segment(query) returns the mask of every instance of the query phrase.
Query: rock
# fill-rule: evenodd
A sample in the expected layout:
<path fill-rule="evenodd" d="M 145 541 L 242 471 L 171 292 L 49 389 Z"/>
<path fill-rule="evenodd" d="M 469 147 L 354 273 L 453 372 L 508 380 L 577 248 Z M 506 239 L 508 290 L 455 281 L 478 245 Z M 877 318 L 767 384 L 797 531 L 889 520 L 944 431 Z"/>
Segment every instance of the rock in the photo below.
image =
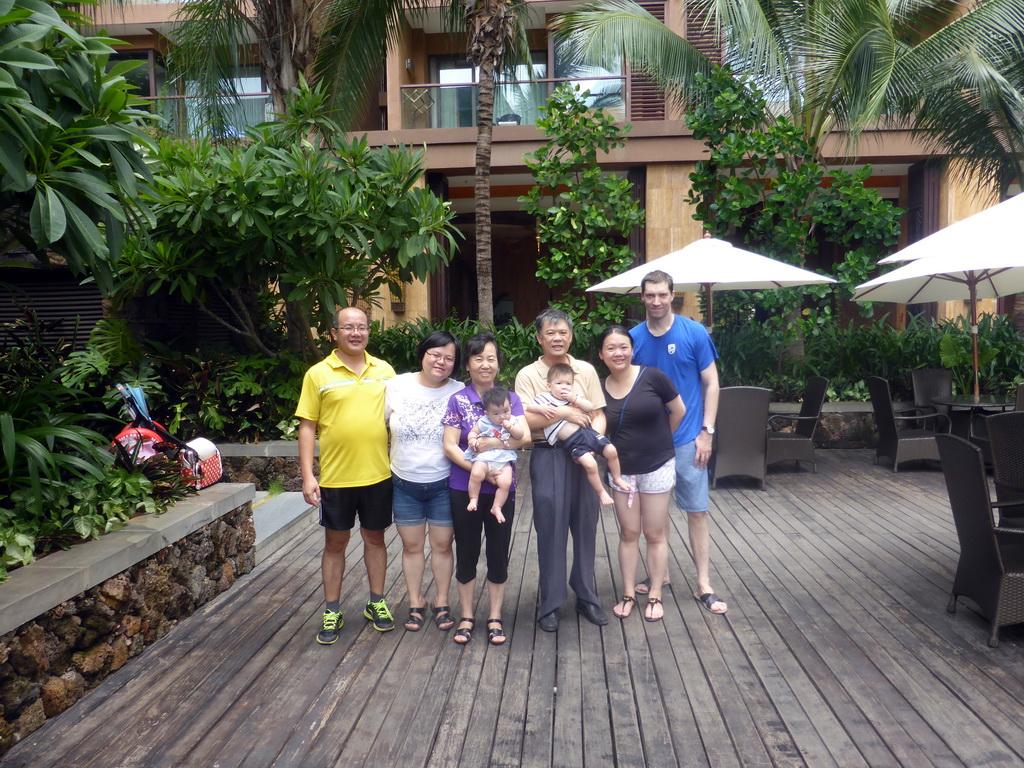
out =
<path fill-rule="evenodd" d="M 126 615 L 122 620 L 121 625 L 122 631 L 125 636 L 131 638 L 138 634 L 142 629 L 142 621 L 140 617 L 133 615 Z"/>
<path fill-rule="evenodd" d="M 125 603 L 131 598 L 133 586 L 129 578 L 124 574 L 120 574 L 108 580 L 100 587 L 100 597 L 111 607 L 119 607 Z"/>
<path fill-rule="evenodd" d="M 40 696 L 46 717 L 50 718 L 65 710 L 81 698 L 85 690 L 85 680 L 79 673 L 73 670 L 69 670 L 59 677 L 52 677 L 43 683 Z"/>
<path fill-rule="evenodd" d="M 225 591 L 231 587 L 235 580 L 235 576 L 234 569 L 230 562 L 225 562 L 221 569 L 220 577 L 217 583 L 217 592 L 218 594 Z"/>
<path fill-rule="evenodd" d="M 126 663 L 129 657 L 129 649 L 124 637 L 118 637 L 111 643 L 112 655 L 110 667 L 111 672 L 118 670 Z"/>
<path fill-rule="evenodd" d="M 73 662 L 76 668 L 84 675 L 94 675 L 105 670 L 112 660 L 113 654 L 112 648 L 107 643 L 102 643 L 89 650 L 77 653 L 73 657 Z"/>
<path fill-rule="evenodd" d="M 41 687 L 39 683 L 25 678 L 14 678 L 0 686 L 0 705 L 4 710 L 8 719 L 14 718 L 27 706 L 38 699 L 40 695 Z"/>
<path fill-rule="evenodd" d="M 18 674 L 32 677 L 40 675 L 48 671 L 49 665 L 45 650 L 45 632 L 40 625 L 32 623 L 19 637 L 11 649 L 10 662 L 13 668 Z"/>
<path fill-rule="evenodd" d="M 46 716 L 43 705 L 42 700 L 37 700 L 25 708 L 14 723 L 14 728 L 17 739 L 23 738 L 41 727 L 46 720 Z"/>

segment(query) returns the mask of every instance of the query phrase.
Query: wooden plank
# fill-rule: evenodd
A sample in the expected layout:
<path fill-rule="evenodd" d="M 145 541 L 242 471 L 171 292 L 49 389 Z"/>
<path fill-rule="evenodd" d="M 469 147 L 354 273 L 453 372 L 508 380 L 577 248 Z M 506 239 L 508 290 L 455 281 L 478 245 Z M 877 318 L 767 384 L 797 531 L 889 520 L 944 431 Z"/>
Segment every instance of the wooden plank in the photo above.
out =
<path fill-rule="evenodd" d="M 429 622 L 420 633 L 376 633 L 360 617 L 365 588 L 358 535 L 349 550 L 349 574 L 343 594 L 347 625 L 338 644 L 324 649 L 313 642 L 322 603 L 319 570 L 321 534 L 315 526 L 180 626 L 0 760 L 1 768 L 61 766 L 366 766 L 383 764 L 409 766 L 728 766 L 1021 765 L 1024 758 L 1024 625 L 1003 629 L 1001 648 L 987 649 L 988 624 L 965 606 L 952 617 L 944 610 L 959 550 L 941 473 L 924 465 L 894 475 L 887 466 L 873 466 L 871 451 L 820 451 L 818 473 L 787 469 L 770 473 L 766 490 L 726 479 L 712 495 L 712 582 L 731 607 L 726 617 L 711 616 L 692 601 L 693 581 L 685 516 L 671 512 L 670 588 L 665 594 L 666 620 L 651 624 L 636 615 L 600 629 L 578 619 L 569 598 L 557 636 L 536 629 L 537 569 L 528 477 L 522 472 L 505 607 L 509 643 L 499 649 L 486 644 L 483 565 L 476 609 L 480 622 L 470 648 L 458 648 Z M 607 610 L 620 593 L 615 518 L 610 508 L 602 512 L 596 565 L 599 593 Z M 404 618 L 399 538 L 389 533 L 388 603 Z"/>

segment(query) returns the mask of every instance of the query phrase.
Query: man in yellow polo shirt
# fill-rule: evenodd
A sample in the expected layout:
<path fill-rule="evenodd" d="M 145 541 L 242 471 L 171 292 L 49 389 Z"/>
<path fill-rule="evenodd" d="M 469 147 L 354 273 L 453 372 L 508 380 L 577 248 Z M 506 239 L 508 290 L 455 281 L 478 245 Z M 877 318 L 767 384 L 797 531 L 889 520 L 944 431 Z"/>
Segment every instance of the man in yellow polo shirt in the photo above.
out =
<path fill-rule="evenodd" d="M 369 330 L 368 318 L 361 309 L 350 307 L 337 311 L 331 332 L 338 349 L 306 372 L 296 413 L 300 421 L 298 439 L 304 501 L 320 507 L 320 524 L 324 527 L 325 545 L 322 557 L 322 575 L 326 606 L 317 642 L 326 645 L 335 643 L 344 622 L 339 604 L 345 568 L 345 551 L 358 515 L 371 594 L 363 614 L 379 632 L 394 629 L 394 621 L 383 597 L 387 559 L 384 534 L 392 520 L 392 486 L 384 411 L 385 382 L 396 375 L 391 365 L 366 353 Z M 320 481 L 313 473 L 315 443 L 318 433 L 320 442 Z"/>

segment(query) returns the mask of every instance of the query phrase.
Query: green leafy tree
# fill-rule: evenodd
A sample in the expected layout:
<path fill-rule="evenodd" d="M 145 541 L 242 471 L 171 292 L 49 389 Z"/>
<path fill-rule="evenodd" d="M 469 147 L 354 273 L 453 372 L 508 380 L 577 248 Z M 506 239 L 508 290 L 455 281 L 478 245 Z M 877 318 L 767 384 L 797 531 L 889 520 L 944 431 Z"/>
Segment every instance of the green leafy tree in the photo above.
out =
<path fill-rule="evenodd" d="M 83 35 L 74 28 L 84 20 L 66 6 L 28 0 L 0 1 L 0 256 L 19 244 L 45 261 L 51 252 L 60 255 L 77 274 L 91 272 L 102 291 L 112 288 L 113 263 L 118 257 L 124 233 L 132 223 L 146 220 L 146 211 L 136 203 L 150 178 L 141 150 L 151 144 L 141 129 L 152 116 L 137 108 L 142 102 L 132 95 L 123 74 L 138 63 L 118 64 L 107 71 L 112 39 Z"/>
<path fill-rule="evenodd" d="M 622 300 L 584 292 L 587 287 L 624 270 L 634 261 L 635 255 L 623 241 L 635 227 L 643 225 L 644 215 L 632 193 L 632 183 L 614 174 L 603 173 L 597 155 L 624 146 L 629 126 L 620 128 L 605 110 L 590 111 L 585 103 L 589 92 L 581 92 L 578 86 L 566 84 L 558 88 L 542 111 L 537 127 L 550 139 L 536 152 L 525 156 L 524 160 L 534 177 L 536 184 L 527 195 L 519 198 L 526 212 L 536 216 L 540 241 L 547 246 L 548 254 L 538 264 L 537 276 L 549 287 L 570 288 L 558 303 L 578 320 L 603 325 L 621 319 Z"/>
<path fill-rule="evenodd" d="M 448 32 L 465 35 L 468 59 L 480 71 L 477 98 L 477 145 L 475 157 L 475 212 L 479 317 L 493 325 L 490 180 L 495 75 L 508 65 L 529 60 L 525 31 L 526 0 L 444 0 L 440 3 L 423 0 L 332 0 L 322 5 L 308 0 L 256 0 L 250 4 L 229 0 L 195 0 L 182 6 L 172 64 L 206 99 L 210 121 L 216 124 L 218 97 L 231 92 L 240 53 L 239 40 L 256 39 L 255 61 L 260 67 L 277 112 L 284 113 L 286 96 L 302 78 L 326 83 L 338 115 L 350 122 L 363 113 L 370 95 L 375 92 L 388 47 L 396 43 L 406 23 L 406 14 L 439 13 Z"/>
<path fill-rule="evenodd" d="M 450 206 L 421 186 L 423 153 L 402 148 L 371 150 L 364 139 L 348 139 L 327 115 L 324 92 L 301 84 L 284 122 L 268 123 L 249 131 L 248 140 L 231 145 L 163 140 L 158 150 L 157 197 L 151 201 L 156 223 L 147 236 L 129 240 L 120 267 L 122 296 L 165 289 L 197 307 L 209 320 L 227 326 L 263 355 L 274 355 L 251 310 L 251 294 L 275 286 L 286 303 L 293 351 L 311 359 L 320 353 L 307 331 L 312 324 L 326 330 L 337 306 L 374 298 L 384 284 L 399 292 L 401 282 L 424 278 L 451 256 L 455 233 Z M 230 317 L 219 316 L 209 305 L 215 294 L 229 307 Z"/>
<path fill-rule="evenodd" d="M 770 314 L 767 320 L 796 334 L 836 318 L 837 302 L 851 296 L 851 287 L 866 279 L 877 258 L 896 244 L 902 212 L 863 184 L 870 175 L 870 166 L 850 173 L 841 169 L 828 170 L 833 182 L 823 187 L 826 172 L 805 136 L 786 116 L 772 117 L 758 88 L 741 84 L 730 72 L 716 67 L 709 76 L 698 75 L 696 86 L 703 96 L 686 116 L 695 138 L 706 143 L 710 158 L 696 164 L 689 202 L 695 206 L 695 215 L 713 235 L 724 238 L 744 238 L 757 252 L 801 266 L 827 242 L 843 255 L 831 270 L 840 281 L 840 286 L 807 286 L 801 289 L 760 292 L 753 297 L 744 292 L 733 292 L 720 301 L 716 319 L 731 322 L 749 322 L 753 305 Z M 806 298 L 814 302 L 814 309 L 800 306 Z M 801 317 L 811 324 L 795 323 Z"/>
<path fill-rule="evenodd" d="M 792 127 L 804 137 L 812 153 L 819 156 L 826 138 L 837 129 L 845 131 L 854 148 L 859 133 L 878 124 L 913 128 L 932 141 L 936 153 L 963 158 L 1003 190 L 1014 177 L 1022 178 L 1020 157 L 1024 156 L 1024 4 L 1016 0 L 917 0 L 913 2 L 878 2 L 859 0 L 689 0 L 705 12 L 722 39 L 724 62 L 741 78 L 762 88 L 774 114 L 785 115 Z M 633 69 L 654 77 L 670 95 L 687 103 L 694 97 L 695 74 L 709 74 L 712 63 L 689 43 L 629 0 L 596 0 L 555 23 L 583 60 L 599 61 L 623 55 Z"/>

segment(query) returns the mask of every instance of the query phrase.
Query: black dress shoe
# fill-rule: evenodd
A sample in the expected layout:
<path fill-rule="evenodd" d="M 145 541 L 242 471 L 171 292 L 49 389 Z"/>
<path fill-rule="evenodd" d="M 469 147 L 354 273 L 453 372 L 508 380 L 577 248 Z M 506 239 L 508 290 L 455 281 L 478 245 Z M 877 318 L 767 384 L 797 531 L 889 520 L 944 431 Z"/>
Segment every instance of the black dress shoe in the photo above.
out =
<path fill-rule="evenodd" d="M 608 624 L 609 620 L 607 615 L 599 605 L 585 601 L 578 600 L 576 606 L 576 612 L 592 623 L 599 626 L 603 626 Z"/>
<path fill-rule="evenodd" d="M 557 631 L 559 624 L 559 617 L 557 611 L 551 611 L 538 619 L 538 625 L 544 632 L 553 632 Z"/>

